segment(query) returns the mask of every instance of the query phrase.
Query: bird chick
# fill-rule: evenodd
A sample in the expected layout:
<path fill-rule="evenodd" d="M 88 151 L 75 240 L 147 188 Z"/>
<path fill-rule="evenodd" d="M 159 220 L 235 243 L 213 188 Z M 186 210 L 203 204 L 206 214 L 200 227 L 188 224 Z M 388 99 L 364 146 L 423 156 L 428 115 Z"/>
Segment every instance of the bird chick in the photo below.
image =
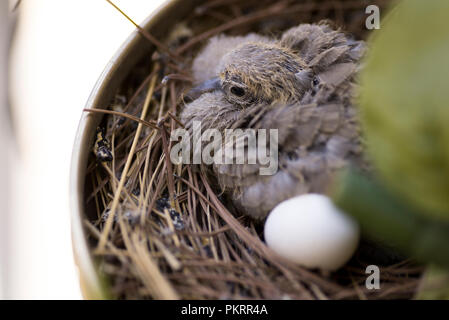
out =
<path fill-rule="evenodd" d="M 326 24 L 302 24 L 285 32 L 280 39 L 273 39 L 252 34 L 245 37 L 227 37 L 222 35 L 211 39 L 208 44 L 198 55 L 193 63 L 193 72 L 197 85 L 188 94 L 193 101 L 185 105 L 181 118 L 187 129 L 192 130 L 194 121 L 201 121 L 202 130 L 215 128 L 222 132 L 230 128 L 278 129 L 278 171 L 272 175 L 259 175 L 260 163 L 243 163 L 200 165 L 201 169 L 216 177 L 219 185 L 240 211 L 256 219 L 262 219 L 280 202 L 294 196 L 310 192 L 323 193 L 336 171 L 351 162 L 363 166 L 361 143 L 355 109 L 352 103 L 354 80 L 364 48 L 363 42 L 353 40 L 342 32 L 334 30 Z"/>

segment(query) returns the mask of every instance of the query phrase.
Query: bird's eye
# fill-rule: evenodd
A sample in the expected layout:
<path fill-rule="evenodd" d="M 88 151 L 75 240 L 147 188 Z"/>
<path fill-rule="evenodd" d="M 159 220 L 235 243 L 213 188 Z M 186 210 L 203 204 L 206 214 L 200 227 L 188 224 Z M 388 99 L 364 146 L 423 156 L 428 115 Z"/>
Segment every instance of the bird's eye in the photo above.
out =
<path fill-rule="evenodd" d="M 230 90 L 232 94 L 237 95 L 235 96 L 241 97 L 245 95 L 245 90 L 243 88 L 235 86 L 232 86 Z"/>

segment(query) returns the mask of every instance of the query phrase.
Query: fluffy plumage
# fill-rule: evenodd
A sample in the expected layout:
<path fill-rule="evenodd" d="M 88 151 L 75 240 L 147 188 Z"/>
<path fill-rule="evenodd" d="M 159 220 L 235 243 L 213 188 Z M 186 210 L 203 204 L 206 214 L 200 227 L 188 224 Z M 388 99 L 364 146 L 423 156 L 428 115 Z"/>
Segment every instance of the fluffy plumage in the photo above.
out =
<path fill-rule="evenodd" d="M 323 193 L 333 175 L 350 161 L 362 164 L 360 137 L 355 108 L 352 103 L 354 78 L 359 68 L 358 62 L 363 53 L 364 43 L 353 40 L 340 31 L 333 30 L 326 24 L 313 25 L 304 24 L 286 31 L 280 39 L 272 39 L 252 34 L 245 37 L 227 37 L 223 35 L 212 38 L 193 63 L 193 72 L 197 85 L 207 80 L 215 86 L 203 92 L 204 86 L 199 85 L 201 95 L 184 108 L 180 118 L 190 130 L 194 121 L 202 121 L 202 129 L 215 128 L 222 132 L 228 128 L 279 129 L 279 170 L 273 176 L 258 175 L 261 164 L 224 164 L 208 166 L 202 165 L 203 169 L 216 176 L 219 184 L 241 211 L 255 218 L 264 218 L 271 209 L 280 202 L 294 196 L 310 192 Z"/>

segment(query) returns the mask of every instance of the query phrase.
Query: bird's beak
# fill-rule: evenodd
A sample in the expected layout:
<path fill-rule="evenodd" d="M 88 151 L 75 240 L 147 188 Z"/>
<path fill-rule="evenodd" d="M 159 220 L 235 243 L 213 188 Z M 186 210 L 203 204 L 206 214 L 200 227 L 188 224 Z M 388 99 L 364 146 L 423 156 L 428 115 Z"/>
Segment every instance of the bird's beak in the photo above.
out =
<path fill-rule="evenodd" d="M 217 90 L 221 90 L 221 82 L 219 77 L 216 77 L 205 81 L 197 86 L 193 88 L 185 95 L 185 99 L 192 101 L 196 99 L 202 95 L 203 93 L 210 92 Z"/>

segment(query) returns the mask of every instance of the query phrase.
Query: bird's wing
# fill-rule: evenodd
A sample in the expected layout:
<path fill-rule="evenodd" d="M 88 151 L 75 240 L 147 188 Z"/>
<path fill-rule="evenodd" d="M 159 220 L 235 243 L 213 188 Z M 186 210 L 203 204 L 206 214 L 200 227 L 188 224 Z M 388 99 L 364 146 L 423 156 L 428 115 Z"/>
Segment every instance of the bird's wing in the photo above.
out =
<path fill-rule="evenodd" d="M 329 103 L 320 105 L 306 105 L 294 104 L 276 108 L 267 112 L 254 128 L 278 129 L 279 142 L 278 165 L 278 171 L 273 175 L 261 176 L 260 172 L 261 164 L 228 164 L 214 165 L 214 170 L 223 188 L 233 191 L 233 202 L 248 214 L 256 218 L 263 218 L 278 203 L 294 196 L 310 192 L 316 192 L 321 193 L 325 191 L 336 170 L 340 169 L 350 161 L 359 161 L 361 156 L 361 148 L 359 138 L 359 129 L 354 117 L 355 112 L 340 104 Z"/>
<path fill-rule="evenodd" d="M 296 152 L 299 150 L 306 150 L 312 146 L 320 134 L 324 134 L 329 135 L 339 128 L 343 111 L 341 106 L 334 104 L 320 105 L 312 104 L 302 105 L 298 103 L 294 104 L 266 106 L 262 115 L 258 114 L 253 118 L 249 119 L 245 124 L 245 128 L 253 129 L 258 139 L 261 138 L 257 130 L 264 129 L 266 133 L 266 141 L 269 148 L 269 142 L 270 130 L 275 130 L 277 134 L 277 141 L 280 158 L 289 153 Z M 220 164 L 215 166 L 218 174 L 224 176 L 229 176 L 229 182 L 224 183 L 227 187 L 233 187 L 247 185 L 252 183 L 251 178 L 252 175 L 258 175 L 259 169 L 264 166 L 259 163 L 253 164 L 248 164 L 246 158 L 244 164 L 238 164 L 235 151 L 229 164 Z M 242 141 L 246 148 L 248 144 L 247 135 L 243 135 L 240 140 L 233 140 L 228 147 L 236 148 L 238 141 Z M 271 142 L 275 142 L 273 137 Z M 245 148 L 245 153 L 249 150 Z M 258 143 L 263 142 L 259 139 Z"/>
<path fill-rule="evenodd" d="M 236 164 L 235 160 L 230 164 L 214 164 L 214 171 L 223 189 L 232 190 L 234 203 L 248 214 L 256 218 L 263 218 L 278 203 L 296 195 L 312 192 L 324 193 L 336 170 L 344 166 L 350 161 L 363 166 L 361 142 L 356 110 L 352 103 L 352 79 L 356 68 L 352 63 L 339 64 L 322 74 L 322 82 L 300 102 L 281 105 L 260 106 L 244 111 L 241 118 L 234 126 L 257 129 L 278 129 L 278 170 L 274 175 L 260 176 L 260 169 L 264 166 L 259 163 L 253 164 Z"/>
<path fill-rule="evenodd" d="M 250 42 L 273 42 L 270 38 L 252 33 L 245 36 L 233 36 L 220 35 L 210 38 L 207 44 L 199 53 L 194 60 L 192 66 L 192 70 L 194 78 L 196 84 L 201 83 L 217 76 L 217 66 L 222 57 L 229 52 L 242 44 Z"/>
<path fill-rule="evenodd" d="M 303 24 L 292 28 L 284 32 L 280 41 L 281 45 L 291 48 L 296 51 L 301 58 L 311 67 L 316 71 L 322 71 L 330 65 L 339 62 L 358 61 L 364 52 L 364 45 L 363 41 L 355 41 L 347 35 L 340 31 L 333 30 L 329 25 L 323 23 L 321 24 Z"/>

